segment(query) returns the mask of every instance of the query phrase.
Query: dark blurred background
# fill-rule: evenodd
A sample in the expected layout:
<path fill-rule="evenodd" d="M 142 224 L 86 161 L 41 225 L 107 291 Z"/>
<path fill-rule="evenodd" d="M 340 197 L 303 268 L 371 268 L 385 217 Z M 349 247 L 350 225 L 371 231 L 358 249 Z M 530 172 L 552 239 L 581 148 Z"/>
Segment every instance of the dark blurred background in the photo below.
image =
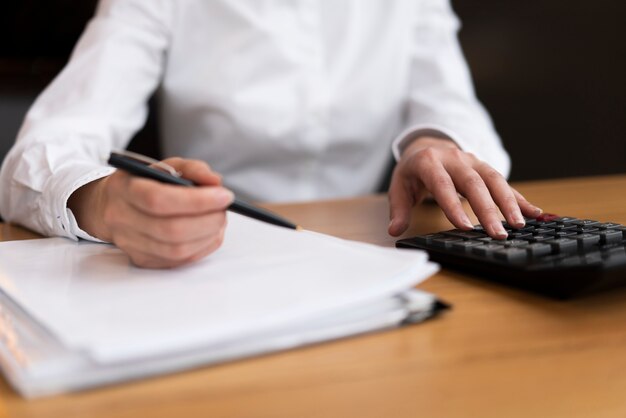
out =
<path fill-rule="evenodd" d="M 593 175 L 626 172 L 625 108 L 626 38 L 626 2 L 618 0 L 573 1 L 555 0 L 507 1 L 499 0 L 453 0 L 454 7 L 463 22 L 460 38 L 472 71 L 478 95 L 489 110 L 513 160 L 512 180 Z M 64 65 L 74 44 L 95 8 L 96 0 L 15 0 L 3 3 L 0 19 L 0 160 L 12 144 L 24 114 L 36 96 Z M 133 142 L 133 148 L 156 156 L 158 149 L 148 146 L 149 138 L 157 134 L 153 118 Z"/>

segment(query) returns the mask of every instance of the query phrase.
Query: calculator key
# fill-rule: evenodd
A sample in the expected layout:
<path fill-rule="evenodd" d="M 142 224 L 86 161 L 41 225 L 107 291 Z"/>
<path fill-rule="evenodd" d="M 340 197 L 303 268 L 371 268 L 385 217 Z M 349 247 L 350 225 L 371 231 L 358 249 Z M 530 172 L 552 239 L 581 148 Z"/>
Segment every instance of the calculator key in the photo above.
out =
<path fill-rule="evenodd" d="M 596 232 L 600 231 L 599 228 L 594 227 L 596 226 L 578 226 L 576 230 L 577 232 L 581 233 L 585 233 Z"/>
<path fill-rule="evenodd" d="M 525 246 L 529 245 L 529 242 L 525 240 L 515 239 L 510 239 L 512 240 L 503 241 L 504 245 L 507 247 L 516 247 Z"/>
<path fill-rule="evenodd" d="M 509 241 L 505 240 L 501 240 L 495 239 L 489 242 L 489 243 L 494 245 L 498 245 L 502 247 L 506 246 Z"/>
<path fill-rule="evenodd" d="M 596 234 L 585 233 L 570 237 L 576 240 L 578 244 L 578 249 L 583 250 L 597 244 L 599 244 L 600 240 L 600 236 Z"/>
<path fill-rule="evenodd" d="M 542 242 L 554 239 L 554 236 L 552 235 L 535 235 L 528 241 L 533 242 Z"/>
<path fill-rule="evenodd" d="M 552 249 L 550 245 L 541 243 L 535 243 L 528 245 L 525 249 L 531 257 L 538 257 L 550 254 L 552 251 Z"/>
<path fill-rule="evenodd" d="M 573 221 L 572 223 L 579 226 L 588 226 L 600 224 L 600 222 L 593 220 L 588 219 L 585 219 L 581 220 Z"/>
<path fill-rule="evenodd" d="M 527 240 L 532 238 L 533 236 L 533 234 L 529 232 L 512 232 L 508 234 L 508 238 L 511 239 L 520 239 Z"/>
<path fill-rule="evenodd" d="M 442 238 L 446 237 L 442 234 L 436 233 L 431 233 L 433 234 L 429 234 L 421 236 L 416 236 L 411 239 L 417 244 L 426 245 L 427 245 L 431 244 L 433 239 Z"/>
<path fill-rule="evenodd" d="M 623 236 L 621 231 L 613 230 L 601 230 L 597 232 L 593 232 L 591 233 L 600 236 L 600 244 L 609 244 L 622 242 Z"/>
<path fill-rule="evenodd" d="M 441 238 L 433 238 L 431 244 L 434 246 L 444 248 L 451 248 L 452 243 L 458 242 L 462 242 L 463 240 L 462 239 L 451 237 L 445 236 Z"/>
<path fill-rule="evenodd" d="M 554 229 L 558 224 L 555 222 L 546 222 L 539 225 L 543 228 L 547 228 Z"/>
<path fill-rule="evenodd" d="M 501 245 L 493 244 L 481 244 L 480 246 L 476 246 L 472 248 L 472 252 L 477 255 L 486 256 L 491 255 L 494 251 L 499 250 L 503 248 Z"/>
<path fill-rule="evenodd" d="M 552 235 L 555 233 L 554 229 L 549 228 L 545 228 L 541 227 L 543 228 L 536 228 L 533 232 L 534 235 Z"/>
<path fill-rule="evenodd" d="M 557 231 L 566 231 L 571 230 L 576 231 L 578 227 L 577 225 L 569 224 L 557 224 L 552 228 L 555 229 Z"/>
<path fill-rule="evenodd" d="M 544 241 L 544 243 L 550 245 L 552 248 L 553 253 L 557 254 L 558 253 L 563 253 L 572 252 L 576 251 L 578 245 L 576 240 L 568 238 L 557 238 L 552 240 Z"/>
<path fill-rule="evenodd" d="M 527 260 L 528 254 L 524 249 L 512 247 L 508 248 L 503 248 L 499 250 L 493 252 L 494 257 L 501 260 L 512 262 L 519 262 Z"/>
<path fill-rule="evenodd" d="M 470 239 L 481 238 L 485 236 L 483 233 L 480 233 L 471 231 L 467 231 L 456 229 L 452 229 L 454 230 L 445 231 L 441 233 L 445 235 L 464 239 Z"/>
<path fill-rule="evenodd" d="M 595 225 L 594 226 L 600 229 L 613 229 L 617 228 L 622 227 L 622 225 L 617 223 L 609 222 L 605 223 L 602 223 Z"/>
<path fill-rule="evenodd" d="M 534 230 L 535 226 L 529 225 L 524 225 L 524 226 L 520 228 L 514 227 L 510 225 L 506 222 L 503 222 L 503 227 L 508 231 L 516 232 L 529 231 Z"/>
<path fill-rule="evenodd" d="M 572 238 L 577 235 L 577 232 L 575 231 L 558 231 L 554 234 L 555 238 L 573 237 Z"/>
<path fill-rule="evenodd" d="M 578 220 L 578 218 L 570 217 L 560 217 L 555 219 L 556 222 L 562 224 L 570 224 Z"/>
<path fill-rule="evenodd" d="M 467 240 L 467 241 L 454 242 L 451 244 L 451 248 L 456 250 L 463 251 L 471 251 L 473 247 L 479 246 L 483 245 L 483 243 L 476 241 L 471 241 Z"/>
<path fill-rule="evenodd" d="M 526 226 L 537 226 L 539 223 L 540 222 L 533 218 L 525 218 L 525 222 Z"/>

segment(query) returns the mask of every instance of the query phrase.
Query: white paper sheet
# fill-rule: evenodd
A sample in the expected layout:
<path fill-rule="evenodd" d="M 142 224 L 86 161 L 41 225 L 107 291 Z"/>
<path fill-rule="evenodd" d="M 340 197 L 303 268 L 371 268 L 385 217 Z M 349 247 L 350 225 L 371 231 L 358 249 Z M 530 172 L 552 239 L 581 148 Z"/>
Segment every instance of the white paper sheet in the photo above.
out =
<path fill-rule="evenodd" d="M 269 225 L 231 213 L 225 241 L 220 250 L 198 263 L 174 270 L 147 270 L 134 267 L 123 253 L 112 246 L 83 242 L 77 243 L 59 238 L 0 243 L 0 285 L 6 294 L 49 330 L 70 349 L 84 350 L 101 363 L 160 356 L 197 347 L 238 340 L 250 334 L 260 335 L 320 317 L 324 317 L 399 293 L 414 286 L 436 271 L 436 265 L 427 262 L 425 253 L 385 248 L 347 241 L 307 231 L 294 231 Z"/>

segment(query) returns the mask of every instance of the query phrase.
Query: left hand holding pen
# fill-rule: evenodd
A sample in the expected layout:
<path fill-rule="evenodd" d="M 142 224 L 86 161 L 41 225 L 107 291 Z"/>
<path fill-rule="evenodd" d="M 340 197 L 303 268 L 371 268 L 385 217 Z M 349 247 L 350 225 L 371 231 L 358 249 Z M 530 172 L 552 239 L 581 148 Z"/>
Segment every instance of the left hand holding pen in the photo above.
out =
<path fill-rule="evenodd" d="M 510 186 L 500 173 L 471 154 L 463 151 L 452 141 L 438 138 L 422 137 L 415 140 L 405 148 L 393 174 L 389 191 L 390 215 L 389 233 L 394 236 L 400 235 L 408 229 L 412 207 L 431 194 L 454 226 L 464 230 L 470 230 L 473 226 L 463 208 L 458 193 L 467 198 L 479 221 L 491 237 L 498 239 L 506 238 L 507 234 L 502 225 L 500 218 L 500 212 L 511 226 L 521 227 L 524 223 L 523 216 L 537 217 L 542 211 L 530 203 L 518 192 Z"/>

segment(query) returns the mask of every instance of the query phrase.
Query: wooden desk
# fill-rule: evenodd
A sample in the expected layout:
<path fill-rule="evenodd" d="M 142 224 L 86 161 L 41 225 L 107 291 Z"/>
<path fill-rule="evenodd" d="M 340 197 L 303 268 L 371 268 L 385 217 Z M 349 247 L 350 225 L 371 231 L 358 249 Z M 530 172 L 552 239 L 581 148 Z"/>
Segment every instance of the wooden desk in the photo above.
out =
<path fill-rule="evenodd" d="M 85 392 L 32 401 L 23 401 L 0 378 L 0 417 L 152 417 L 362 417 L 625 417 L 626 409 L 626 289 L 568 302 L 559 302 L 444 271 L 421 286 L 454 304 L 454 310 L 439 318 L 420 325 L 172 375 Z M 545 210 L 573 216 L 626 223 L 626 175 L 517 184 L 518 189 Z M 385 197 L 377 196 L 348 200 L 272 207 L 308 228 L 343 237 L 391 246 L 394 240 L 386 235 L 387 205 Z M 431 205 L 418 208 L 411 234 L 449 228 L 437 207 Z M 32 237 L 14 227 L 2 226 L 0 240 Z"/>

